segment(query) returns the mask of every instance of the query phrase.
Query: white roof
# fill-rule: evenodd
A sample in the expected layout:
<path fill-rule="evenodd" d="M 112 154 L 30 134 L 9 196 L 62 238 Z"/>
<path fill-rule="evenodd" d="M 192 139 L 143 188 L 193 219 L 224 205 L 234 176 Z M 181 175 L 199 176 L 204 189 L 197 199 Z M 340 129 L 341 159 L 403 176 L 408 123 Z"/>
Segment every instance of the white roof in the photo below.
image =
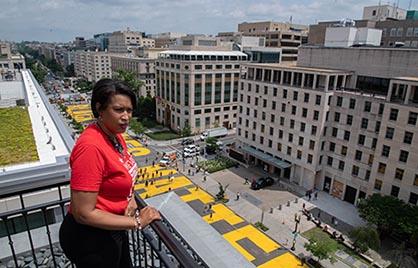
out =
<path fill-rule="evenodd" d="M 246 54 L 239 51 L 206 51 L 194 50 L 189 51 L 181 50 L 166 50 L 168 51 L 163 51 L 158 54 L 165 54 L 184 55 L 189 55 L 218 56 L 247 56 Z"/>

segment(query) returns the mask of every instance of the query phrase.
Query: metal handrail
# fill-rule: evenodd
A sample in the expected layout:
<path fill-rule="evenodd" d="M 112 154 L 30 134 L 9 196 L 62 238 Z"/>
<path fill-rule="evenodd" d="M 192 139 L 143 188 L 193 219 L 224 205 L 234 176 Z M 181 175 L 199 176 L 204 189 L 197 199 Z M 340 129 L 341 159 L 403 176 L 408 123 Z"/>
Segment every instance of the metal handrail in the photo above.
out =
<path fill-rule="evenodd" d="M 165 245 L 173 254 L 182 267 L 208 267 L 199 257 L 199 264 L 184 247 L 179 240 L 174 237 L 174 236 L 163 223 L 162 221 L 154 221 L 154 222 L 150 223 L 150 226 L 159 237 L 163 241 Z M 147 206 L 144 200 L 140 197 L 138 193 L 135 193 L 135 197 L 139 210 Z M 162 214 L 161 216 L 162 220 L 167 220 Z M 193 253 L 198 256 L 195 252 Z"/>
<path fill-rule="evenodd" d="M 134 257 L 135 263 L 139 263 L 139 267 L 143 267 L 140 260 L 147 262 L 147 252 L 151 249 L 151 263 L 157 260 L 166 267 L 208 267 L 202 259 L 198 255 L 183 239 L 168 222 L 165 217 L 161 215 L 163 220 L 152 222 L 150 228 L 146 228 L 140 232 L 136 231 L 131 231 L 134 248 Z M 41 227 L 45 227 L 49 242 L 49 248 L 53 253 L 52 241 L 50 235 L 49 223 L 47 222 L 46 213 L 49 209 L 59 207 L 64 215 L 64 206 L 70 202 L 70 198 L 63 198 L 62 193 L 62 187 L 68 185 L 68 182 L 61 182 L 45 186 L 36 187 L 31 190 L 27 189 L 13 193 L 0 194 L 0 199 L 9 198 L 15 196 L 20 199 L 21 209 L 16 209 L 0 213 L 0 222 L 4 221 L 11 252 L 11 256 L 17 266 L 18 263 L 17 252 L 15 252 L 13 237 L 13 232 L 8 229 L 6 222 L 18 216 L 23 216 L 26 223 L 27 216 L 34 212 L 40 211 L 43 214 L 44 222 Z M 26 206 L 23 195 L 34 192 L 53 189 L 58 187 L 59 199 L 31 206 Z M 22 232 L 27 232 L 30 245 L 30 250 L 36 262 L 36 257 L 31 230 L 27 224 L 26 229 Z M 139 208 L 143 208 L 148 204 L 135 192 L 135 198 Z M 139 249 L 140 245 L 140 237 L 142 237 L 144 253 Z M 57 266 L 54 257 L 53 260 L 55 268 Z"/>

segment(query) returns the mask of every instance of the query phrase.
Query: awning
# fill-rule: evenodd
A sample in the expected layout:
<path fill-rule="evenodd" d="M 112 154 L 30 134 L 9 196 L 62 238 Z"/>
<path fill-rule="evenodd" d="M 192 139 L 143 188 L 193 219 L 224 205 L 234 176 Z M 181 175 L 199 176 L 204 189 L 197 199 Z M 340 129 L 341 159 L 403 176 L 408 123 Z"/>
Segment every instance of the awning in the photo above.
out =
<path fill-rule="evenodd" d="M 276 158 L 258 150 L 253 148 L 249 146 L 244 146 L 240 148 L 245 152 L 252 155 L 261 160 L 268 163 L 272 164 L 272 165 L 280 168 L 283 169 L 291 167 L 291 164 Z"/>

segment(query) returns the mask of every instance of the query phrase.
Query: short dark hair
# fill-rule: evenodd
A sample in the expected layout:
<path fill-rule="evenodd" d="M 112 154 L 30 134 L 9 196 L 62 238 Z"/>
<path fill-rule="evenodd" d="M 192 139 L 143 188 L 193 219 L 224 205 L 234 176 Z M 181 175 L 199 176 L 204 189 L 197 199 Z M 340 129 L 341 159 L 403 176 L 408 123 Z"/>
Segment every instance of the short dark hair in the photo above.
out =
<path fill-rule="evenodd" d="M 100 80 L 94 85 L 92 93 L 91 104 L 91 109 L 95 118 L 99 118 L 99 112 L 96 107 L 96 104 L 99 103 L 100 105 L 100 109 L 105 109 L 109 103 L 112 96 L 119 94 L 128 96 L 130 98 L 134 111 L 136 108 L 137 102 L 136 97 L 133 91 L 126 83 L 122 81 L 105 78 Z"/>

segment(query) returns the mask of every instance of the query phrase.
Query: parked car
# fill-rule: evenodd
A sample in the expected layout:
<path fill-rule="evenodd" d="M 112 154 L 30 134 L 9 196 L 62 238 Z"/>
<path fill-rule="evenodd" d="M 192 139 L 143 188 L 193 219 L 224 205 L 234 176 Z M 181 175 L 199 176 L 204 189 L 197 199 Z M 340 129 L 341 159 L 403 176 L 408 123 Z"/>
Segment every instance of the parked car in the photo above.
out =
<path fill-rule="evenodd" d="M 184 158 L 191 157 L 195 156 L 199 154 L 200 150 L 199 146 L 194 144 L 193 144 L 186 146 L 183 152 L 183 156 L 186 157 Z"/>
<path fill-rule="evenodd" d="M 194 140 L 191 138 L 188 138 L 184 139 L 181 141 L 181 145 L 189 145 L 194 143 Z"/>
<path fill-rule="evenodd" d="M 265 187 L 270 186 L 274 184 L 274 179 L 270 177 L 262 177 L 257 179 L 252 182 L 250 188 L 254 190 L 257 190 Z"/>

